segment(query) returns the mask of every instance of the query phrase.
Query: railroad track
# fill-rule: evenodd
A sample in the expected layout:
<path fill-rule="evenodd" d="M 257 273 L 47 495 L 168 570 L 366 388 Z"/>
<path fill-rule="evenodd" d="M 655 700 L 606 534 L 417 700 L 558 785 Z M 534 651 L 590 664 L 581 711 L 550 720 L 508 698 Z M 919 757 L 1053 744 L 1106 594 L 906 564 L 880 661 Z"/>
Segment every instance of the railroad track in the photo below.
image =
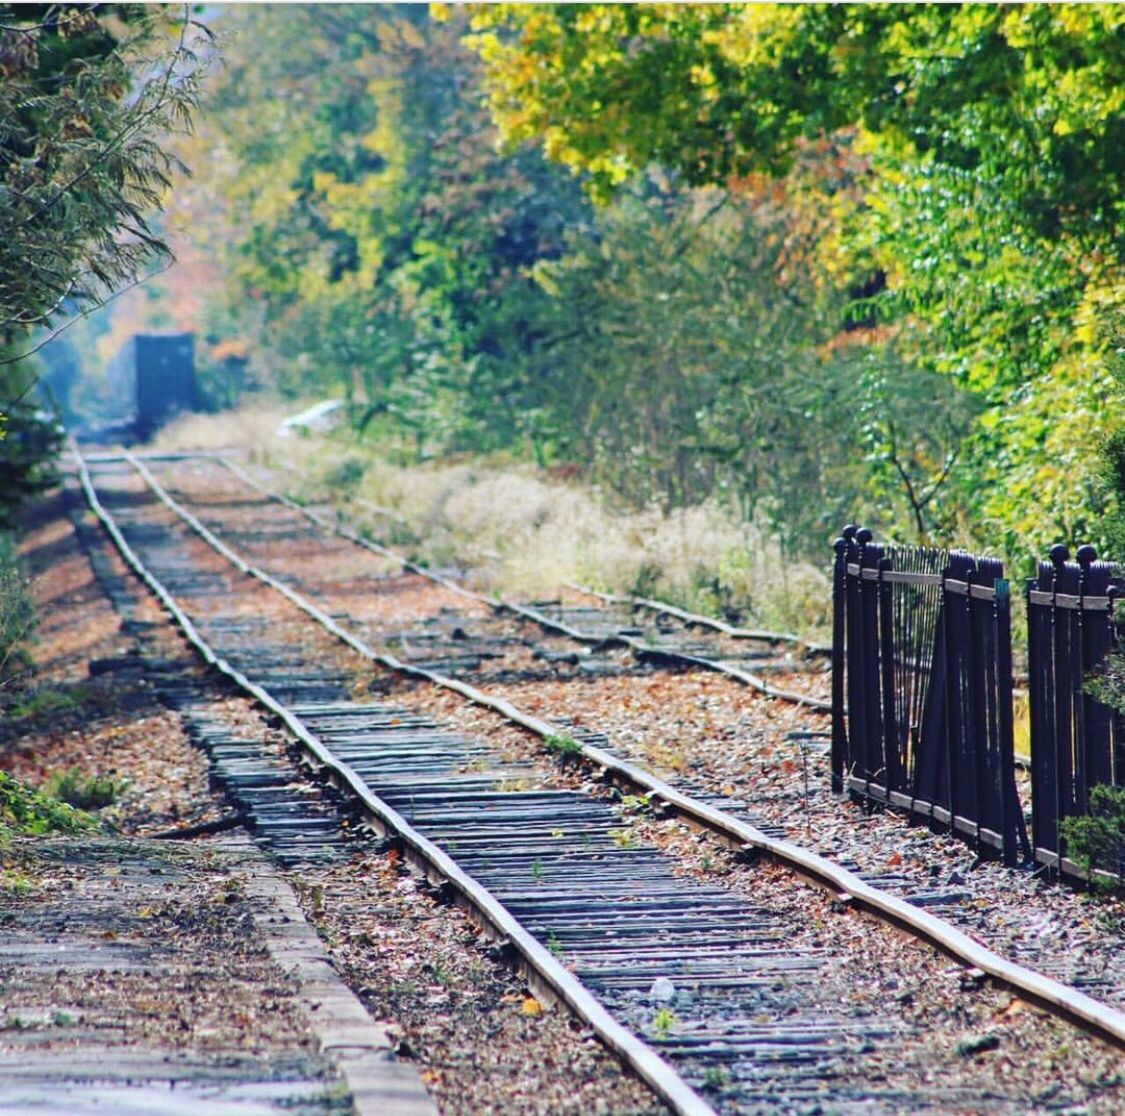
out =
<path fill-rule="evenodd" d="M 514 670 L 504 665 L 514 647 L 534 643 L 534 637 L 504 621 L 517 618 L 566 641 L 560 648 L 542 648 L 542 662 L 559 666 L 572 665 L 583 675 L 625 672 L 630 668 L 607 652 L 627 650 L 638 663 L 712 671 L 728 676 L 764 695 L 815 710 L 830 712 L 830 701 L 819 691 L 827 689 L 827 648 L 806 642 L 794 634 L 742 629 L 652 599 L 615 597 L 578 586 L 571 587 L 582 600 L 519 603 L 481 594 L 362 535 L 335 519 L 266 488 L 227 455 L 150 455 L 144 467 L 195 461 L 227 470 L 250 489 L 308 521 L 321 532 L 337 535 L 487 611 L 472 613 L 472 639 L 467 638 L 465 619 L 454 607 L 412 629 L 400 631 L 383 640 L 410 660 L 450 673 L 471 674 L 483 681 L 532 677 L 526 663 Z M 253 528 L 238 527 L 237 537 L 259 543 L 277 535 L 278 526 L 265 518 Z M 769 680 L 775 676 L 806 678 L 806 687 L 797 691 Z M 248 509 L 244 503 L 231 508 L 244 516 Z M 497 617 L 494 624 L 485 623 L 487 612 Z"/>
<path fill-rule="evenodd" d="M 775 1110 L 780 1097 L 797 1109 L 831 1099 L 840 1111 L 875 1100 L 889 1110 L 955 1107 L 970 1098 L 937 1088 L 907 1096 L 872 1087 L 863 1068 L 870 1054 L 910 1038 L 895 1012 L 849 1012 L 817 995 L 838 959 L 809 942 L 779 911 L 752 906 L 723 888 L 683 878 L 657 852 L 620 842 L 620 819 L 603 796 L 553 784 L 538 765 L 513 761 L 392 703 L 356 699 L 349 671 L 331 666 L 308 669 L 307 651 L 291 643 L 290 628 L 261 622 L 249 607 L 233 618 L 215 605 L 233 592 L 279 593 L 369 662 L 444 686 L 551 740 L 566 734 L 559 726 L 528 715 L 439 670 L 449 659 L 444 645 L 408 660 L 373 648 L 355 632 L 350 617 L 332 616 L 303 593 L 313 577 L 279 579 L 245 560 L 204 524 L 205 506 L 192 513 L 172 499 L 146 467 L 134 459 L 79 464 L 87 496 L 122 551 L 206 658 L 281 719 L 309 756 L 362 806 L 374 827 L 397 836 L 422 869 L 459 889 L 496 933 L 516 945 L 535 985 L 576 1009 L 678 1111 L 709 1111 L 684 1078 L 731 1111 Z M 959 958 L 1121 1043 L 1125 1036 L 1121 1015 L 1078 992 L 1009 964 L 950 927 L 807 852 L 677 791 L 587 742 L 582 753 L 623 786 L 746 849 L 763 851 L 834 889 L 841 899 L 896 920 Z M 265 551 L 280 538 L 276 516 L 254 514 L 240 535 Z M 512 653 L 495 647 L 488 654 L 462 655 L 456 666 L 467 675 Z M 470 644 L 463 612 L 438 618 L 449 630 L 447 644 Z M 204 564 L 188 544 L 187 529 L 211 545 L 213 562 Z M 308 562 L 325 566 L 324 539 L 309 539 Z M 469 618 L 482 621 L 489 613 L 478 599 Z"/>

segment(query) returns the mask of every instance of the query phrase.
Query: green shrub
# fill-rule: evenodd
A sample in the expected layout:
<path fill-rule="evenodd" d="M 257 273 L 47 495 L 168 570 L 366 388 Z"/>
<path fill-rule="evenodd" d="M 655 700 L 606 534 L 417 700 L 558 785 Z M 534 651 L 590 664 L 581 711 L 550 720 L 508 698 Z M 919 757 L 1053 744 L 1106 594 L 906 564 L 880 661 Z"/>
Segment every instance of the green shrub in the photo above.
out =
<path fill-rule="evenodd" d="M 1087 682 L 1085 688 L 1086 692 L 1101 702 L 1125 714 L 1125 652 L 1117 651 L 1106 658 L 1097 671 Z"/>
<path fill-rule="evenodd" d="M 1100 869 L 1114 873 L 1120 878 L 1125 878 L 1125 788 L 1102 784 L 1092 787 L 1089 794 L 1089 810 L 1087 814 L 1063 819 L 1060 824 L 1060 831 L 1070 858 L 1087 870 Z"/>
<path fill-rule="evenodd" d="M 53 417 L 35 402 L 26 399 L 11 406 L 5 406 L 8 400 L 17 399 L 27 391 L 27 373 L 13 373 L 11 366 L 0 365 L 0 413 L 6 421 L 0 435 L 0 529 L 11 530 L 18 524 L 21 509 L 27 500 L 57 484 L 57 469 L 55 460 L 63 445 L 63 431 Z M 1 342 L 0 355 L 4 355 Z"/>
<path fill-rule="evenodd" d="M 68 712 L 79 708 L 89 695 L 89 690 L 85 687 L 79 686 L 66 690 L 47 688 L 41 688 L 25 693 L 11 709 L 9 714 L 14 718 L 40 716 Z"/>
<path fill-rule="evenodd" d="M 120 797 L 127 785 L 127 780 L 97 775 L 87 776 L 77 769 L 69 769 L 50 777 L 44 789 L 48 795 L 80 810 L 88 811 L 99 810 L 111 805 Z"/>
<path fill-rule="evenodd" d="M 544 738 L 544 744 L 549 752 L 562 759 L 576 759 L 582 756 L 583 752 L 582 745 L 570 736 L 564 735 L 551 735 Z"/>
<path fill-rule="evenodd" d="M 0 833 L 36 836 L 51 833 L 75 834 L 89 830 L 97 825 L 95 819 L 80 810 L 24 785 L 6 773 L 0 772 Z"/>
<path fill-rule="evenodd" d="M 358 487 L 364 476 L 366 468 L 365 462 L 358 455 L 350 454 L 335 462 L 325 470 L 324 482 L 337 496 L 343 493 L 353 493 Z"/>

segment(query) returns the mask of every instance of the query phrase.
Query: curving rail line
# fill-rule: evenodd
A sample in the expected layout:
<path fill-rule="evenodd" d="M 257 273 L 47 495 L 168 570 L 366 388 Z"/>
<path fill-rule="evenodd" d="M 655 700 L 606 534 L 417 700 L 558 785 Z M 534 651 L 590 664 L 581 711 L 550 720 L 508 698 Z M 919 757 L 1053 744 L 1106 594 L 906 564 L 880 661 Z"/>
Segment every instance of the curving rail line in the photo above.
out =
<path fill-rule="evenodd" d="M 315 765 L 358 801 L 377 832 L 399 838 L 410 861 L 429 876 L 451 884 L 492 932 L 513 944 L 533 989 L 565 1004 L 611 1048 L 677 1113 L 683 1116 L 714 1116 L 714 1110 L 657 1053 L 619 1023 L 547 949 L 543 946 L 484 888 L 398 812 L 374 795 L 361 776 L 324 746 L 296 714 L 215 651 L 162 583 L 148 570 L 100 502 L 81 452 L 74 446 L 79 478 L 87 502 L 126 563 L 154 594 L 204 660 L 281 720 Z M 359 653 L 390 668 L 429 677 L 429 672 L 417 670 L 379 653 L 341 629 L 331 617 L 266 573 L 244 562 L 192 516 L 173 501 L 141 462 L 126 454 L 163 503 L 241 571 L 271 586 Z"/>
<path fill-rule="evenodd" d="M 774 686 L 758 674 L 719 660 L 670 648 L 655 648 L 634 636 L 621 632 L 601 633 L 582 630 L 533 606 L 523 605 L 474 591 L 337 522 L 333 522 L 290 498 L 266 488 L 240 466 L 217 453 L 209 458 L 223 466 L 244 483 L 269 499 L 298 513 L 323 530 L 334 533 L 380 556 L 396 562 L 403 568 L 470 600 L 484 605 L 497 613 L 515 615 L 535 623 L 546 631 L 562 635 L 587 646 L 605 648 L 616 646 L 628 649 L 640 661 L 662 661 L 724 674 L 762 695 L 822 712 L 831 712 L 831 703 L 812 696 L 793 692 Z M 719 621 L 689 613 L 670 605 L 637 598 L 640 602 L 654 611 L 677 617 L 692 626 L 705 626 L 736 639 L 751 639 L 769 643 L 796 642 L 811 652 L 823 652 L 823 648 L 805 643 L 797 637 L 782 633 L 758 632 L 732 628 Z M 611 601 L 622 600 L 578 587 L 579 591 Z"/>
<path fill-rule="evenodd" d="M 1125 1013 L 1065 984 L 1003 958 L 948 923 L 858 878 L 855 874 L 794 843 L 769 836 L 747 822 L 690 797 L 647 772 L 592 744 L 581 744 L 582 756 L 621 786 L 657 802 L 682 820 L 711 832 L 739 848 L 757 850 L 835 893 L 838 897 L 934 945 L 971 969 L 976 969 L 1023 996 L 1125 1048 Z M 206 659 L 278 714 L 314 759 L 354 792 L 380 826 L 403 834 L 419 861 L 458 887 L 472 888 L 474 881 L 399 816 L 380 803 L 352 770 L 332 757 L 295 717 L 209 649 L 175 601 L 142 565 L 99 502 L 84 460 L 75 448 L 79 474 L 87 501 L 131 567 L 144 579 Z M 168 494 L 144 464 L 130 453 L 123 455 L 163 504 L 239 570 L 273 588 L 362 656 L 394 671 L 425 680 L 452 691 L 545 739 L 565 734 L 565 729 L 522 711 L 504 699 L 493 698 L 470 685 L 378 651 L 344 629 L 308 599 L 272 575 L 246 562 Z M 590 1025 L 655 1088 L 669 1098 L 675 1112 L 711 1111 L 659 1056 L 624 1029 L 594 1001 Z M 580 1015 L 588 994 L 527 932 L 528 950 L 519 949 L 529 968 Z M 380 546 L 355 536 L 353 540 L 473 599 L 491 603 L 490 599 L 428 572 Z M 256 489 L 300 512 L 327 530 L 338 529 L 286 497 L 278 497 L 251 481 Z M 509 926 L 510 918 L 502 923 L 494 901 L 480 905 L 481 916 L 493 926 Z M 667 1073 L 687 1092 L 662 1092 Z M 557 983 L 545 974 L 558 968 Z M 476 906 L 471 890 L 462 892 Z"/>

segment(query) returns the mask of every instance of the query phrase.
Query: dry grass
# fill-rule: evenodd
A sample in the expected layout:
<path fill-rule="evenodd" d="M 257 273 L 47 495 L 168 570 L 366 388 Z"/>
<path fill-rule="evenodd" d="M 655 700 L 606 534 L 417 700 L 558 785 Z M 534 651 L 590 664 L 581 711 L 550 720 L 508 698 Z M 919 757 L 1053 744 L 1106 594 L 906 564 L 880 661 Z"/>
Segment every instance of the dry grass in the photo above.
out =
<path fill-rule="evenodd" d="M 276 428 L 284 418 L 301 410 L 300 406 L 277 403 L 263 403 L 254 406 L 212 415 L 198 414 L 183 414 L 156 434 L 147 448 L 159 452 L 170 452 L 180 450 L 213 450 L 237 448 L 248 449 L 253 454 L 266 454 L 279 441 L 275 435 Z"/>
<path fill-rule="evenodd" d="M 248 448 L 254 461 L 296 472 L 289 491 L 307 498 L 349 499 L 354 519 L 378 537 L 435 566 L 464 568 L 476 587 L 525 599 L 552 597 L 569 581 L 616 593 L 635 592 L 660 597 L 702 612 L 737 614 L 743 621 L 797 632 L 810 638 L 824 638 L 830 623 L 830 587 L 825 571 L 783 559 L 778 544 L 756 525 L 744 523 L 719 505 L 703 505 L 666 513 L 659 509 L 629 510 L 614 507 L 599 491 L 576 481 L 563 481 L 525 464 L 478 462 L 434 463 L 404 467 L 388 463 L 371 450 L 335 437 L 298 436 L 279 440 L 272 433 L 283 416 L 279 410 L 260 410 L 190 417 L 166 429 L 159 442 L 162 448 L 219 448 L 224 445 Z M 389 510 L 400 518 L 379 514 L 371 505 Z"/>

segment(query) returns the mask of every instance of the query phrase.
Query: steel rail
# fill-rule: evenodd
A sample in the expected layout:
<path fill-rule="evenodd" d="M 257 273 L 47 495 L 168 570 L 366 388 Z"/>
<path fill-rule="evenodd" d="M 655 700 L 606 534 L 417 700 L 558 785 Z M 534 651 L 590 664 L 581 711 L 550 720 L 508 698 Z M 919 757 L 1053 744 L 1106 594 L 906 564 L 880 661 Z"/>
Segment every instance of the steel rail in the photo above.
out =
<path fill-rule="evenodd" d="M 617 603 L 642 607 L 659 614 L 671 615 L 691 625 L 710 628 L 734 639 L 774 643 L 787 643 L 797 645 L 810 652 L 823 654 L 830 651 L 831 647 L 806 640 L 794 633 L 777 632 L 763 629 L 747 629 L 735 626 L 717 618 L 691 612 L 663 600 L 633 595 L 619 595 L 600 591 L 576 582 L 566 582 L 567 587 L 610 604 Z"/>
<path fill-rule="evenodd" d="M 173 462 L 198 459 L 218 459 L 226 454 L 245 451 L 229 450 L 201 450 L 161 451 L 143 451 L 132 454 L 139 459 L 157 462 Z M 83 459 L 88 463 L 111 463 L 124 460 L 124 452 L 119 450 L 82 454 Z"/>
<path fill-rule="evenodd" d="M 1001 984 L 1071 1022 L 1076 1023 L 1125 1048 L 1125 1013 L 1068 985 L 1006 959 L 957 928 L 908 902 L 870 885 L 850 871 L 805 848 L 782 839 L 770 837 L 751 824 L 690 797 L 655 776 L 595 745 L 580 744 L 582 755 L 605 774 L 630 789 L 657 801 L 682 820 L 710 831 L 739 848 L 756 850 L 809 878 L 842 898 L 934 945 L 968 967 L 979 970 Z M 366 658 L 400 673 L 428 680 L 502 716 L 544 739 L 568 735 L 566 729 L 524 712 L 505 699 L 490 696 L 468 684 L 427 669 L 403 663 L 390 654 L 378 652 L 344 630 L 325 612 L 271 575 L 246 563 L 167 493 L 147 468 L 133 457 L 132 462 L 160 500 L 236 566 L 274 588 Z"/>
<path fill-rule="evenodd" d="M 244 483 L 268 498 L 300 514 L 323 530 L 335 533 L 372 552 L 398 563 L 405 569 L 499 613 L 515 614 L 541 627 L 586 645 L 602 648 L 616 646 L 630 650 L 640 660 L 663 660 L 722 674 L 765 696 L 823 712 L 831 712 L 831 703 L 815 697 L 781 689 L 772 685 L 759 675 L 720 661 L 673 650 L 650 647 L 635 637 L 619 633 L 603 636 L 583 631 L 554 618 L 531 606 L 518 604 L 477 592 L 427 568 L 339 523 L 334 523 L 289 497 L 275 492 L 260 483 L 237 464 L 217 454 L 208 459 L 219 463 Z"/>
<path fill-rule="evenodd" d="M 393 834 L 418 868 L 452 886 L 491 931 L 514 947 L 535 990 L 562 1002 L 580 1019 L 680 1116 L 715 1116 L 714 1111 L 659 1054 L 615 1020 L 590 992 L 483 886 L 394 809 L 382 801 L 351 766 L 335 757 L 292 711 L 221 656 L 205 640 L 183 608 L 141 560 L 99 500 L 86 463 L 76 449 L 79 479 L 88 505 L 106 531 L 125 562 L 157 598 L 204 661 L 279 718 L 320 769 L 331 774 L 332 781 L 355 797 L 381 834 Z M 270 576 L 243 561 L 171 498 L 137 458 L 125 454 L 159 499 L 241 571 L 279 591 L 353 648 L 396 669 L 429 677 L 429 673 L 397 662 L 390 656 L 381 656 L 340 629 L 332 619 Z"/>

